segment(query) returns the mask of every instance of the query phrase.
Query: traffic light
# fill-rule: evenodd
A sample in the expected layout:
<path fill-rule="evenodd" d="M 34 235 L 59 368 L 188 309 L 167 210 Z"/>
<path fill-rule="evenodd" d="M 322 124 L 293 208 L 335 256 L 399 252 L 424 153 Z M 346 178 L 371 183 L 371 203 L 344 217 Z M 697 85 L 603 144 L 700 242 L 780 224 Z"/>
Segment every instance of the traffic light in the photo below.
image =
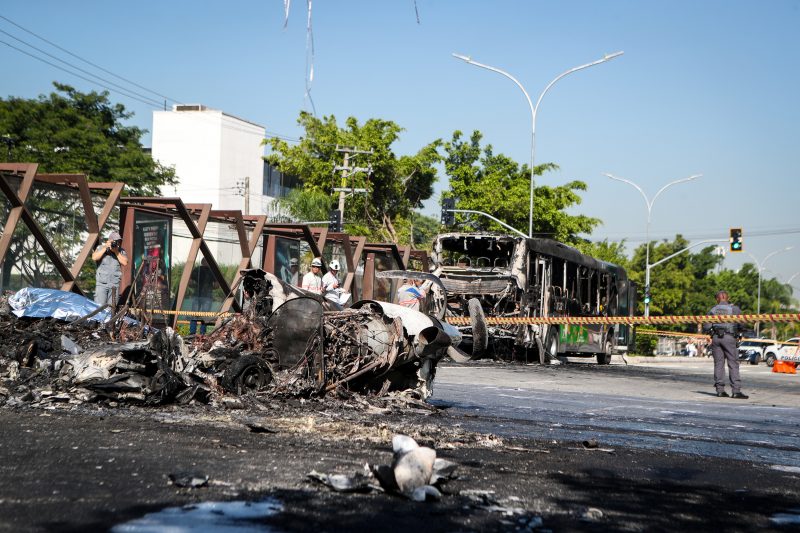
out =
<path fill-rule="evenodd" d="M 455 224 L 455 214 L 451 210 L 455 209 L 455 198 L 445 198 L 442 200 L 441 215 L 441 224 L 447 226 L 451 226 Z"/>
<path fill-rule="evenodd" d="M 743 247 L 742 228 L 730 228 L 730 252 L 743 252 Z"/>
<path fill-rule="evenodd" d="M 644 300 L 643 300 L 645 304 L 650 304 L 651 300 L 651 294 L 650 287 L 646 285 L 644 295 Z"/>
<path fill-rule="evenodd" d="M 335 232 L 342 232 L 342 217 L 341 213 L 338 209 L 334 209 L 329 211 L 329 230 Z"/>

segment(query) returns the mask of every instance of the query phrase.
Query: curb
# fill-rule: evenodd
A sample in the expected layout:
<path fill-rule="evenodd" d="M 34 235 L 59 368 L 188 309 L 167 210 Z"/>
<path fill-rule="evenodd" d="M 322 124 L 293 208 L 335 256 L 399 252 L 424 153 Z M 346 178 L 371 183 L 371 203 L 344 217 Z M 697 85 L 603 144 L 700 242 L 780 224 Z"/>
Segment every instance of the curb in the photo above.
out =
<path fill-rule="evenodd" d="M 713 362 L 713 358 L 709 357 L 697 357 L 675 356 L 630 356 L 626 355 L 625 360 L 629 364 L 669 363 L 682 363 Z M 611 362 L 623 362 L 622 357 L 616 354 Z"/>

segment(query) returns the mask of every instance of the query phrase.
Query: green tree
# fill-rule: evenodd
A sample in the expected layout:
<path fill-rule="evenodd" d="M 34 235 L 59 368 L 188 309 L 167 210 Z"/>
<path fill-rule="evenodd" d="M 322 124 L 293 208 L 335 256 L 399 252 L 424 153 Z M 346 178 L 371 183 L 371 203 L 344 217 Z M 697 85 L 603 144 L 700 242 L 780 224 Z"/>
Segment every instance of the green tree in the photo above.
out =
<path fill-rule="evenodd" d="M 353 116 L 347 119 L 343 127 L 338 126 L 335 116 L 327 116 L 320 119 L 302 111 L 297 122 L 306 130 L 299 144 L 291 146 L 282 139 L 273 137 L 264 140 L 273 152 L 265 158 L 280 171 L 299 177 L 305 190 L 318 191 L 330 196 L 330 207 L 335 203 L 332 188 L 343 186 L 368 189 L 367 195 L 357 194 L 347 198 L 345 217 L 347 230 L 361 232 L 371 237 L 400 243 L 399 231 L 396 225 L 397 221 L 409 217 L 413 209 L 421 207 L 423 201 L 432 195 L 437 173 L 435 165 L 442 159 L 438 151 L 442 141 L 436 140 L 421 148 L 415 155 L 397 156 L 391 148 L 399 138 L 402 128 L 394 122 L 380 119 L 369 119 L 361 125 Z M 350 166 L 372 169 L 368 172 L 356 172 L 344 183 L 336 167 L 343 164 L 343 154 L 337 151 L 337 147 L 348 147 L 366 151 L 372 150 L 372 154 L 360 154 L 350 157 Z"/>
<path fill-rule="evenodd" d="M 55 83 L 56 92 L 33 99 L 14 98 L 0 99 L 0 137 L 4 142 L 0 156 L 9 161 L 39 163 L 39 172 L 85 173 L 90 181 L 120 181 L 126 183 L 126 193 L 133 195 L 157 195 L 161 185 L 176 183 L 173 169 L 163 167 L 154 161 L 139 142 L 145 130 L 124 124 L 132 115 L 120 104 L 110 103 L 107 92 L 82 93 L 67 85 Z M 85 229 L 85 222 L 80 215 L 82 205 L 76 193 L 71 195 L 45 187 L 35 187 L 27 203 L 35 219 L 68 265 L 74 261 Z M 58 286 L 59 276 L 27 230 L 19 224 L 3 265 L 0 287 L 10 287 L 13 266 L 18 268 L 22 278 L 14 283 L 37 286 Z M 90 290 L 94 282 L 93 265 L 88 264 L 80 274 L 80 286 Z M 0 215 L 4 221 L 8 215 Z"/>
<path fill-rule="evenodd" d="M 745 314 L 755 314 L 758 309 L 758 271 L 755 265 L 746 262 L 738 271 L 725 269 L 711 276 L 713 284 L 713 292 L 724 288 L 729 294 L 730 300 L 741 308 Z M 778 313 L 795 312 L 797 302 L 792 297 L 791 287 L 781 283 L 775 278 L 762 278 L 760 306 L 761 313 Z M 770 338 L 793 336 L 797 330 L 794 324 L 771 324 L 762 323 L 761 331 L 769 334 Z"/>
<path fill-rule="evenodd" d="M 650 269 L 650 290 L 652 297 L 650 308 L 650 315 L 676 315 L 705 313 L 714 299 L 713 281 L 703 281 L 708 277 L 710 272 L 723 258 L 714 255 L 714 246 L 708 246 L 696 254 L 686 251 Z M 654 263 L 687 247 L 689 242 L 678 234 L 673 241 L 650 242 L 650 264 Z M 637 283 L 642 294 L 644 294 L 646 244 L 641 244 L 634 252 L 629 265 L 629 276 Z M 640 312 L 644 312 L 644 304 L 640 296 L 639 301 Z"/>
<path fill-rule="evenodd" d="M 526 233 L 529 225 L 530 169 L 527 165 L 521 165 L 503 154 L 495 154 L 491 145 L 481 146 L 482 133 L 474 131 L 468 140 L 464 140 L 462 132 L 455 131 L 451 141 L 445 143 L 445 170 L 450 179 L 451 196 L 457 199 L 456 208 L 483 211 Z M 536 187 L 533 225 L 535 234 L 571 244 L 579 243 L 578 233 L 590 233 L 600 223 L 600 219 L 566 213 L 567 209 L 582 202 L 578 191 L 584 191 L 588 188 L 584 182 L 575 180 L 557 187 L 541 186 Z M 501 226 L 484 217 L 465 217 L 458 215 L 457 220 L 464 221 L 474 230 L 486 230 L 507 231 Z M 556 164 L 548 163 L 536 166 L 534 171 L 537 176 L 557 168 Z"/>
<path fill-rule="evenodd" d="M 430 250 L 434 240 L 440 229 L 440 221 L 436 218 L 424 215 L 414 212 L 410 220 L 413 233 L 413 239 L 411 242 L 415 248 Z"/>
<path fill-rule="evenodd" d="M 7 155 L 10 161 L 39 163 L 39 172 L 84 173 L 90 181 L 118 181 L 126 183 L 126 192 L 131 195 L 158 195 L 161 185 L 176 183 L 174 170 L 160 165 L 144 150 L 140 140 L 146 131 L 123 123 L 134 115 L 124 109 L 124 105 L 111 103 L 106 92 L 82 93 L 67 85 L 54 83 L 57 92 L 31 99 L 14 98 L 0 99 L 0 136 L 6 141 Z"/>
<path fill-rule="evenodd" d="M 576 243 L 576 247 L 583 253 L 599 260 L 609 262 L 627 268 L 629 261 L 626 255 L 625 248 L 625 241 L 615 242 L 605 239 L 602 241 L 581 241 Z"/>
<path fill-rule="evenodd" d="M 328 220 L 329 210 L 331 206 L 331 198 L 329 194 L 315 189 L 292 189 L 287 196 L 279 200 L 279 205 L 289 213 L 296 221 L 315 221 Z"/>
<path fill-rule="evenodd" d="M 424 215 L 416 211 L 411 211 L 407 217 L 398 217 L 394 223 L 397 232 L 398 240 L 397 242 L 401 244 L 409 244 L 413 245 L 414 249 L 423 249 L 430 250 L 436 235 L 440 232 L 440 221 L 436 218 Z"/>
<path fill-rule="evenodd" d="M 708 246 L 694 253 L 689 250 L 651 269 L 651 315 L 705 315 L 714 304 L 717 291 L 724 289 L 729 293 L 730 300 L 741 308 L 744 313 L 755 313 L 757 309 L 758 272 L 754 264 L 746 263 L 738 270 L 720 269 L 724 257 L 716 253 L 716 246 Z M 596 258 L 624 266 L 630 278 L 637 283 L 640 293 L 638 314 L 643 313 L 642 297 L 644 289 L 646 245 L 642 244 L 635 249 L 630 260 L 625 257 L 624 242 L 585 242 L 576 244 L 580 250 Z M 761 297 L 761 311 L 768 313 L 793 313 L 798 306 L 797 300 L 793 298 L 791 287 L 773 278 L 762 278 Z M 652 263 L 687 247 L 689 242 L 678 234 L 673 241 L 651 242 L 650 259 Z M 773 338 L 783 338 L 795 335 L 799 332 L 794 324 L 762 324 L 762 330 Z M 683 324 L 673 327 L 660 325 L 657 329 L 676 329 L 684 331 L 699 331 L 700 325 Z M 647 353 L 647 340 L 640 348 Z"/>

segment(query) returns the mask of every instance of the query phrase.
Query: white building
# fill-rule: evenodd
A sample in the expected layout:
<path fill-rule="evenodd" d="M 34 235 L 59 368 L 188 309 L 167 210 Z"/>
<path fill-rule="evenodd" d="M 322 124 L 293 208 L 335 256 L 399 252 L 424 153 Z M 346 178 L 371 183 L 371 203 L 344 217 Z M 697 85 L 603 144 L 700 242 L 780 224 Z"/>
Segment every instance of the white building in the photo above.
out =
<path fill-rule="evenodd" d="M 211 203 L 214 209 L 235 209 L 244 211 L 249 206 L 249 214 L 262 214 L 264 205 L 269 200 L 262 200 L 264 168 L 262 141 L 265 137 L 265 127 L 201 105 L 175 105 L 172 111 L 153 111 L 152 157 L 164 165 L 174 166 L 179 182 L 176 186 L 165 186 L 160 193 L 167 197 L 179 197 L 186 203 Z"/>
<path fill-rule="evenodd" d="M 175 167 L 178 185 L 162 187 L 161 196 L 181 198 L 185 204 L 199 203 L 212 204 L 213 210 L 239 210 L 246 214 L 267 214 L 272 219 L 277 208 L 273 191 L 280 195 L 284 191 L 269 183 L 277 181 L 263 159 L 265 130 L 262 126 L 201 105 L 175 105 L 172 111 L 153 111 L 152 158 L 162 164 Z M 210 222 L 206 228 L 204 238 L 218 264 L 233 272 L 242 257 L 235 226 L 226 223 Z M 175 266 L 185 262 L 191 243 L 191 234 L 181 221 L 173 220 L 171 264 Z M 278 172 L 276 177 L 283 178 Z"/>

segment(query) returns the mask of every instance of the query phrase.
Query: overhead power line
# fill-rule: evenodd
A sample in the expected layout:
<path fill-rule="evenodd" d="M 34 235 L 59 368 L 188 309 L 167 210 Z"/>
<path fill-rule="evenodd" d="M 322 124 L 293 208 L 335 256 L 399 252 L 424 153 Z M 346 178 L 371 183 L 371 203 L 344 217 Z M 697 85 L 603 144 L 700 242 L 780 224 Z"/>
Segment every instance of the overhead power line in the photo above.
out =
<path fill-rule="evenodd" d="M 297 138 L 290 137 L 285 135 L 274 132 L 269 131 L 265 131 L 266 137 L 273 137 L 289 142 L 298 143 L 302 142 L 301 139 Z"/>
<path fill-rule="evenodd" d="M 675 232 L 675 234 L 651 235 L 651 241 L 657 241 L 667 239 L 672 239 L 676 234 L 680 234 L 683 238 L 690 239 L 703 239 L 720 237 L 720 235 L 727 235 L 728 228 L 716 232 L 694 233 Z M 800 228 L 775 228 L 771 229 L 747 231 L 744 237 L 749 238 L 771 236 L 794 234 L 800 233 Z M 592 235 L 593 239 L 624 240 L 630 243 L 642 243 L 647 240 L 640 234 L 636 234 L 632 237 L 630 232 L 625 234 L 618 234 Z"/>
<path fill-rule="evenodd" d="M 141 98 L 149 101 L 152 105 L 161 106 L 161 103 L 147 96 L 129 89 L 104 78 L 96 75 L 91 72 L 86 70 L 45 51 L 1 29 L 0 32 L 33 49 L 45 55 L 98 80 L 100 80 L 118 89 L 127 91 Z"/>
<path fill-rule="evenodd" d="M 1 39 L 0 43 L 5 45 L 17 51 L 67 73 L 89 82 L 93 84 L 98 85 L 111 92 L 115 92 L 123 95 L 127 97 L 145 104 L 149 106 L 154 106 L 153 101 L 148 101 L 118 89 L 114 89 L 96 81 L 58 65 L 15 46 Z M 161 103 L 156 103 L 156 107 L 160 107 Z"/>
<path fill-rule="evenodd" d="M 83 62 L 106 73 L 146 91 L 169 101 L 177 103 L 181 103 L 180 101 L 143 86 L 133 81 L 112 72 L 70 51 L 47 39 L 24 27 L 4 16 L 0 15 L 0 18 L 29 34 Z"/>
<path fill-rule="evenodd" d="M 0 42 L 16 51 L 83 80 L 152 107 L 161 108 L 165 103 L 125 86 L 116 83 L 48 52 L 0 28 L 1 33 L 36 51 L 86 75 L 82 75 L 2 40 Z M 180 104 L 184 101 L 176 99 L 144 86 L 109 70 L 85 58 L 26 28 L 5 16 L 0 15 L 1 19 L 57 49 L 81 61 L 126 83 L 171 102 Z M 300 143 L 301 139 L 273 132 L 266 132 L 267 137 L 275 137 L 291 143 Z M 223 124 L 223 127 L 249 133 L 247 130 L 237 128 L 231 125 Z"/>

